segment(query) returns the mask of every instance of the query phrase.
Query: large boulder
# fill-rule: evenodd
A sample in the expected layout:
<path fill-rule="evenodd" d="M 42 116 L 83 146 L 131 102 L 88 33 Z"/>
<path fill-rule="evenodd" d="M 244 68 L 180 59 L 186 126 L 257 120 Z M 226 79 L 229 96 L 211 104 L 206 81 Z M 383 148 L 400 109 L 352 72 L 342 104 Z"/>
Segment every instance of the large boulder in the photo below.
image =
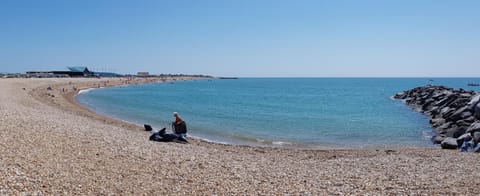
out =
<path fill-rule="evenodd" d="M 431 119 L 430 121 L 430 125 L 431 123 L 432 127 L 436 128 L 434 127 L 438 127 L 444 124 L 445 124 L 446 120 L 442 118 L 434 118 L 436 119 Z"/>
<path fill-rule="evenodd" d="M 451 110 L 455 110 L 452 108 L 446 107 L 442 107 L 444 108 L 441 108 L 440 113 L 442 116 L 449 112 Z"/>
<path fill-rule="evenodd" d="M 437 105 L 441 107 L 444 107 L 448 105 L 454 101 L 458 98 L 458 95 L 452 93 L 452 94 L 447 95 L 445 98 L 435 103 L 435 105 Z"/>
<path fill-rule="evenodd" d="M 404 92 L 400 92 L 402 93 L 398 93 L 393 97 L 396 99 L 405 99 L 407 96 L 408 95 Z"/>
<path fill-rule="evenodd" d="M 412 104 L 413 100 L 413 98 L 409 97 L 405 99 L 404 98 L 405 103 L 410 104 Z"/>
<path fill-rule="evenodd" d="M 463 112 L 460 117 L 462 119 L 467 119 L 472 116 L 472 113 L 469 111 L 465 111 L 467 112 Z"/>
<path fill-rule="evenodd" d="M 431 138 L 433 139 L 431 139 L 434 144 L 440 144 L 444 141 L 446 137 L 442 135 L 436 135 Z"/>
<path fill-rule="evenodd" d="M 473 95 L 471 92 L 464 92 L 460 94 L 461 99 L 462 98 L 466 98 L 471 99 Z"/>
<path fill-rule="evenodd" d="M 471 116 L 465 119 L 462 120 L 466 122 L 467 122 L 471 124 L 474 122 L 475 122 L 475 117 Z"/>
<path fill-rule="evenodd" d="M 449 91 L 444 90 L 439 92 L 434 93 L 434 95 L 432 97 L 433 99 L 438 100 L 443 99 L 446 95 L 450 93 Z"/>
<path fill-rule="evenodd" d="M 448 137 L 444 139 L 441 143 L 442 150 L 443 149 L 456 149 L 458 148 L 457 139 L 455 138 Z"/>
<path fill-rule="evenodd" d="M 468 129 L 466 131 L 467 133 L 471 133 L 478 132 L 480 131 L 480 122 L 475 122 L 473 123 L 472 123 Z"/>
<path fill-rule="evenodd" d="M 478 119 L 480 119 L 480 94 L 477 94 L 473 96 L 467 105 L 472 112 L 474 116 Z"/>
<path fill-rule="evenodd" d="M 440 131 L 448 129 L 452 127 L 453 122 L 449 122 L 445 123 L 438 127 L 436 129 Z"/>
<path fill-rule="evenodd" d="M 471 99 L 465 98 L 458 98 L 456 99 L 452 102 L 447 105 L 447 106 L 456 108 L 460 108 L 467 105 L 470 100 Z"/>
<path fill-rule="evenodd" d="M 433 104 L 435 101 L 436 100 L 430 98 L 426 100 L 425 101 L 422 106 L 422 110 L 424 111 L 428 111 L 432 110 L 433 106 L 434 108 Z"/>
<path fill-rule="evenodd" d="M 450 116 L 454 114 L 456 111 L 456 109 L 454 108 L 446 107 L 447 109 L 445 112 L 445 108 L 441 110 L 444 111 L 441 114 L 442 118 L 444 118 L 448 121 L 453 121 L 450 118 Z"/>
<path fill-rule="evenodd" d="M 441 112 L 438 110 L 440 110 L 438 106 L 435 106 L 431 108 L 430 113 L 429 113 L 432 118 L 437 118 L 437 115 Z"/>
<path fill-rule="evenodd" d="M 457 140 L 457 144 L 460 148 L 466 140 L 466 138 L 468 138 L 468 142 L 472 137 L 470 133 L 464 133 L 464 134 L 458 137 Z"/>
<path fill-rule="evenodd" d="M 473 135 L 473 139 L 475 147 L 480 141 L 480 132 L 475 132 Z"/>
<path fill-rule="evenodd" d="M 465 133 L 466 129 L 465 127 L 458 127 L 454 126 L 452 127 L 442 131 L 442 133 L 443 133 L 448 137 L 458 138 L 460 136 Z"/>
<path fill-rule="evenodd" d="M 469 106 L 472 111 L 476 105 L 480 102 L 480 94 L 476 94 L 478 95 L 474 95 L 471 99 L 467 105 L 468 106 Z"/>
<path fill-rule="evenodd" d="M 475 118 L 480 120 L 480 103 L 477 103 L 474 108 L 474 110 L 473 108 Z"/>
<path fill-rule="evenodd" d="M 464 106 L 464 107 L 458 109 L 449 116 L 447 117 L 447 121 L 452 121 L 454 122 L 462 119 L 462 116 L 466 114 L 463 114 L 469 112 L 469 110 L 468 106 Z"/>
<path fill-rule="evenodd" d="M 465 120 L 460 120 L 455 122 L 456 125 L 460 127 L 466 127 L 468 128 L 472 123 L 473 122 L 468 122 L 468 121 L 464 119 Z"/>

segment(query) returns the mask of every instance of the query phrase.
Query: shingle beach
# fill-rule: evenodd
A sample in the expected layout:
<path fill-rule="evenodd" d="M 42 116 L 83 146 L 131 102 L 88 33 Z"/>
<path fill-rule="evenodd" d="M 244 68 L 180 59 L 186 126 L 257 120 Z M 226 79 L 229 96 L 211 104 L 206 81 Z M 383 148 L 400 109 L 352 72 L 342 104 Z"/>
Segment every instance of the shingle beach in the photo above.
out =
<path fill-rule="evenodd" d="M 16 78 L 0 80 L 0 195 L 109 195 L 114 194 L 127 195 L 301 195 L 477 195 L 480 191 L 480 154 L 462 153 L 456 150 L 443 150 L 439 148 L 320 149 L 288 149 L 217 144 L 194 139 L 188 144 L 152 142 L 148 140 L 150 133 L 143 131 L 143 127 L 96 114 L 76 103 L 74 97 L 79 90 L 94 87 L 153 82 L 160 80 L 153 78 L 127 80 L 123 78 Z"/>

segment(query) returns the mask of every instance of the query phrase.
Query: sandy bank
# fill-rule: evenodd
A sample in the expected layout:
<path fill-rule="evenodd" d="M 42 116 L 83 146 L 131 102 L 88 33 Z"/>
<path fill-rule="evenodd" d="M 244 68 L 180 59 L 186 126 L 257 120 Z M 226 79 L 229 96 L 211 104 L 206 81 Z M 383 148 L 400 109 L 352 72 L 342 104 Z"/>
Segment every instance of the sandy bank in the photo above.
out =
<path fill-rule="evenodd" d="M 197 141 L 187 144 L 148 142 L 149 132 L 143 132 L 141 127 L 92 113 L 72 101 L 77 89 L 121 84 L 125 82 L 118 79 L 95 79 L 0 79 L 0 195 L 25 193 L 42 194 L 87 194 L 91 195 L 106 194 L 250 194 L 306 194 L 310 195 L 329 194 L 380 194 L 384 195 L 413 194 L 476 194 L 480 177 L 478 164 L 480 159 L 478 154 L 465 154 L 455 151 L 417 148 L 409 149 L 318 150 L 296 150 L 223 145 Z M 53 90 L 46 90 L 49 85 Z"/>

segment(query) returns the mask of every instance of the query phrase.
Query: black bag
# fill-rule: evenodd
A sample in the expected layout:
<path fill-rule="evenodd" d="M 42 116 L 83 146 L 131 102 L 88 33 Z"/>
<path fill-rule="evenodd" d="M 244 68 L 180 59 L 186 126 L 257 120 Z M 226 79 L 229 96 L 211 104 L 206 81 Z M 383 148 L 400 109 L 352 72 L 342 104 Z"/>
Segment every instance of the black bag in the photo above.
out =
<path fill-rule="evenodd" d="M 151 126 L 147 124 L 144 124 L 145 131 L 152 131 L 153 130 Z"/>
<path fill-rule="evenodd" d="M 167 134 L 165 130 L 167 129 L 165 128 L 164 128 L 158 132 L 152 134 L 149 138 L 149 140 L 153 141 L 162 142 L 173 142 L 184 143 L 188 143 L 188 141 L 184 138 L 178 136 L 174 134 Z"/>

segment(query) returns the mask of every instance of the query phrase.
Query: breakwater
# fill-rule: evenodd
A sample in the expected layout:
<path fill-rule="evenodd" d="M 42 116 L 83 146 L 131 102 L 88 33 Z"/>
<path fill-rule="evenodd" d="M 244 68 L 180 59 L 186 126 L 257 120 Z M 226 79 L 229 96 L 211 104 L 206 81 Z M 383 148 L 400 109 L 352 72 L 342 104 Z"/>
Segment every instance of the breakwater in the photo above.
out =
<path fill-rule="evenodd" d="M 430 123 L 436 131 L 436 135 L 431 139 L 435 144 L 439 144 L 446 149 L 458 149 L 463 143 L 464 139 L 467 135 L 473 138 L 474 144 L 477 145 L 480 140 L 480 94 L 476 92 L 462 89 L 455 89 L 442 86 L 429 86 L 418 87 L 413 89 L 398 93 L 393 97 L 396 99 L 400 99 L 417 111 L 430 116 Z"/>

